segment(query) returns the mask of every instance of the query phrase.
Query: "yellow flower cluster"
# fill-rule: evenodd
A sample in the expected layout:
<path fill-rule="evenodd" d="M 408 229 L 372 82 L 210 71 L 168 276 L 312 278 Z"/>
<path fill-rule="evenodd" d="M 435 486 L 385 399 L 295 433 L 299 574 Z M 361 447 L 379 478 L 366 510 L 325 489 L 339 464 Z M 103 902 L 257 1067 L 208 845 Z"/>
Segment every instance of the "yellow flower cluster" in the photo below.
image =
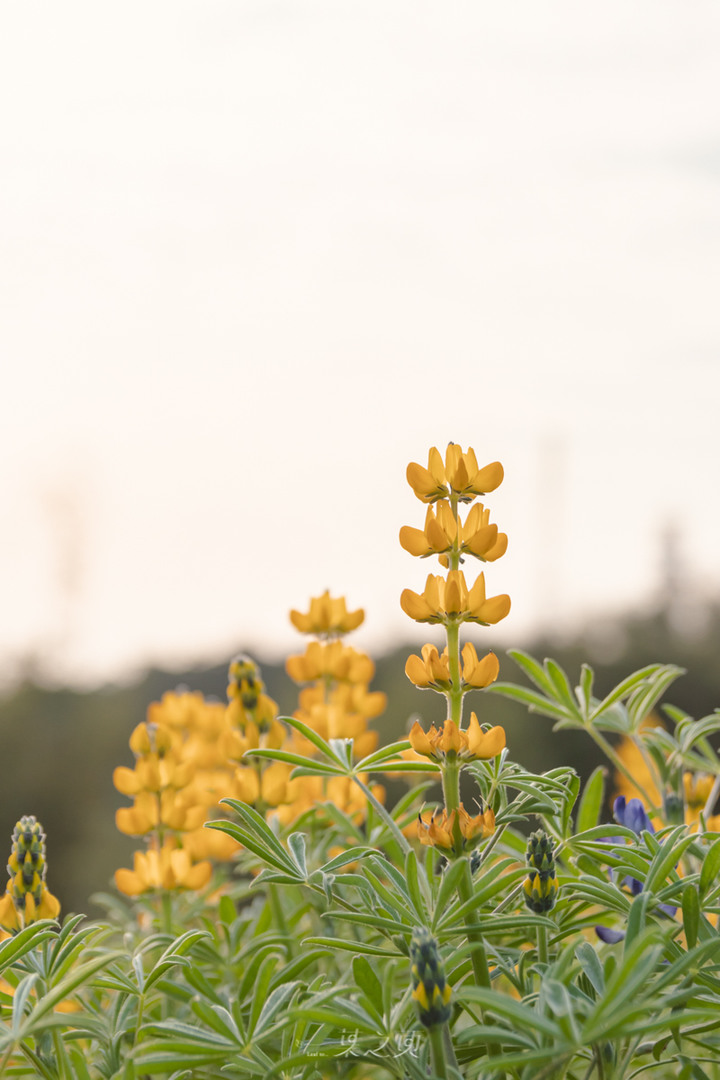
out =
<path fill-rule="evenodd" d="M 464 453 L 458 445 L 449 443 L 444 462 L 437 448 L 433 447 L 429 452 L 427 469 L 414 462 L 407 467 L 407 480 L 418 498 L 425 502 L 431 503 L 446 498 L 467 502 L 494 490 L 501 484 L 504 474 L 502 466 L 498 461 L 479 469 L 474 449 L 470 448 Z"/>
<path fill-rule="evenodd" d="M 0 925 L 7 931 L 15 931 L 39 919 L 55 919 L 59 914 L 60 904 L 56 897 L 51 894 L 46 885 L 45 834 L 34 816 L 24 816 L 15 825 L 12 836 L 12 848 L 7 867 L 10 876 L 5 893 L 0 900 Z"/>
<path fill-rule="evenodd" d="M 411 654 L 406 663 L 405 672 L 410 681 L 420 689 L 430 688 L 443 692 L 449 690 L 452 684 L 449 665 L 449 657 L 447 647 L 440 655 L 435 645 L 426 644 L 421 650 L 422 658 Z M 468 642 L 462 647 L 460 674 L 463 689 L 483 689 L 496 680 L 499 673 L 499 663 L 495 654 L 491 652 L 479 660 L 474 646 Z"/>
<path fill-rule="evenodd" d="M 225 743 L 229 736 L 228 708 L 219 703 L 207 702 L 200 693 L 166 693 L 160 702 L 149 705 L 147 720 L 136 727 L 130 738 L 130 746 L 136 759 L 134 768 L 117 767 L 113 777 L 116 790 L 134 799 L 133 805 L 116 811 L 116 825 L 121 832 L 149 840 L 149 851 L 135 853 L 133 870 L 119 869 L 115 876 L 116 886 L 128 896 L 161 889 L 200 889 L 210 881 L 212 867 L 209 858 L 228 859 L 239 846 L 224 833 L 202 827 L 219 800 L 232 792 L 234 767 L 228 756 Z"/>
<path fill-rule="evenodd" d="M 484 573 L 480 573 L 472 587 L 468 588 L 463 571 L 452 568 L 446 578 L 436 575 L 428 575 L 423 593 L 419 594 L 406 588 L 401 595 L 401 606 L 408 616 L 418 622 L 441 623 L 446 625 L 450 623 L 475 622 L 485 626 L 495 624 L 507 616 L 510 609 L 510 597 L 504 594 L 487 599 Z"/>
<path fill-rule="evenodd" d="M 440 731 L 433 725 L 427 734 L 416 720 L 408 736 L 412 749 L 417 753 L 435 761 L 441 761 L 451 758 L 464 761 L 481 760 L 489 760 L 497 756 L 505 748 L 506 738 L 504 728 L 496 726 L 484 731 L 478 721 L 476 714 L 472 712 L 467 730 L 460 730 L 453 720 L 447 719 Z"/>
<path fill-rule="evenodd" d="M 493 811 L 489 808 L 474 816 L 469 815 L 461 802 L 459 806 L 448 814 L 446 810 L 421 813 L 418 817 L 418 837 L 421 843 L 428 846 L 435 846 L 447 851 L 458 850 L 458 833 L 461 850 L 468 850 L 495 832 L 495 817 Z"/>
<path fill-rule="evenodd" d="M 343 643 L 342 636 L 362 623 L 365 613 L 360 609 L 348 613 L 345 598 L 332 598 L 326 591 L 322 596 L 311 599 L 309 613 L 291 612 L 291 621 L 301 632 L 314 634 L 316 639 L 309 642 L 303 654 L 289 657 L 286 663 L 287 674 L 297 683 L 306 685 L 299 692 L 299 707 L 293 715 L 325 739 L 352 739 L 356 757 L 363 758 L 377 747 L 378 734 L 368 729 L 368 722 L 382 713 L 386 705 L 386 695 L 368 689 L 376 670 L 370 656 Z M 321 776 L 291 780 L 289 806 L 278 808 L 278 815 L 283 822 L 289 821 L 320 801 L 332 801 L 353 818 L 363 818 L 366 798 L 357 786 L 343 776 L 325 781 Z M 289 750 L 311 757 L 315 747 L 295 732 Z M 381 786 L 372 789 L 377 798 L 384 795 Z"/>

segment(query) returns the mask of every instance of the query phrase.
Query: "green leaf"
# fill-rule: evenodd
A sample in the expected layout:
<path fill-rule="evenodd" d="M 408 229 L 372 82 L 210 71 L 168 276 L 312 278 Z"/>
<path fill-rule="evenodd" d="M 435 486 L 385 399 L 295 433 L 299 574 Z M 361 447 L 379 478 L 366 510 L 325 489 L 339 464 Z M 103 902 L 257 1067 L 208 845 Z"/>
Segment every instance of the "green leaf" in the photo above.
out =
<path fill-rule="evenodd" d="M 308 878 L 305 849 L 306 849 L 306 843 L 304 834 L 300 832 L 294 832 L 288 836 L 288 845 L 291 851 L 300 872 L 304 878 Z"/>
<path fill-rule="evenodd" d="M 547 694 L 552 696 L 554 688 L 551 680 L 543 666 L 534 658 L 530 654 L 518 649 L 509 649 L 508 654 L 523 671 L 532 682 Z"/>
<path fill-rule="evenodd" d="M 604 712 L 627 695 L 644 680 L 652 675 L 663 666 L 659 664 L 651 664 L 631 674 L 614 688 L 592 711 L 589 718 L 591 722 L 595 720 Z"/>
<path fill-rule="evenodd" d="M 324 740 L 310 727 L 294 717 L 280 717 L 282 721 L 299 732 L 303 737 L 313 744 L 326 760 L 335 764 L 341 766 L 343 772 L 347 772 L 346 764 L 340 756 L 336 754 L 329 744 Z"/>
<path fill-rule="evenodd" d="M 354 976 L 356 984 L 365 996 L 365 1006 L 374 1013 L 378 1021 L 382 1021 L 381 1005 L 383 996 L 381 983 L 371 965 L 364 955 L 356 955 L 352 962 Z"/>
<path fill-rule="evenodd" d="M 306 757 L 286 751 L 271 749 L 258 748 L 245 751 L 244 757 L 252 757 L 264 760 L 278 761 L 298 767 L 290 775 L 295 776 L 305 775 L 310 776 L 314 775 L 329 776 L 337 775 L 344 776 L 348 775 L 348 767 L 344 764 L 325 761 L 315 761 Z"/>
<path fill-rule="evenodd" d="M 407 883 L 407 890 L 419 919 L 426 923 L 428 918 L 428 905 L 430 901 L 427 884 L 423 870 L 419 868 L 417 857 L 414 850 L 410 849 L 406 855 L 405 866 L 405 875 Z"/>
<path fill-rule="evenodd" d="M 720 871 L 720 837 L 711 846 L 704 857 L 700 873 L 699 887 L 700 897 L 704 898 L 713 885 L 717 882 L 718 874 Z"/>
<path fill-rule="evenodd" d="M 16 934 L 0 943 L 0 972 L 11 966 L 44 941 L 58 936 L 58 927 L 56 922 L 52 920 L 40 920 L 21 930 Z"/>
<path fill-rule="evenodd" d="M 397 958 L 404 955 L 396 949 L 389 949 L 354 940 L 347 940 L 335 937 L 312 936 L 304 939 L 303 944 L 323 946 L 332 949 L 357 953 L 360 948 L 364 954 Z"/>
<path fill-rule="evenodd" d="M 627 952 L 632 945 L 635 939 L 644 929 L 646 925 L 647 914 L 647 910 L 650 898 L 649 892 L 643 891 L 636 896 L 631 904 L 628 919 L 626 935 L 624 943 L 624 951 Z"/>
<path fill-rule="evenodd" d="M 578 810 L 576 828 L 576 833 L 582 833 L 597 826 L 604 802 L 606 768 L 599 765 L 592 773 L 585 785 L 581 798 Z"/>
<path fill-rule="evenodd" d="M 576 957 L 589 981 L 599 996 L 603 995 L 605 988 L 605 979 L 602 965 L 596 951 L 589 942 L 582 942 L 575 950 Z"/>
<path fill-rule="evenodd" d="M 545 660 L 545 668 L 550 678 L 553 689 L 553 696 L 557 698 L 561 703 L 565 705 L 571 714 L 578 714 L 578 708 L 576 699 L 573 693 L 567 676 L 561 667 L 553 660 L 549 658 Z"/>
<path fill-rule="evenodd" d="M 586 720 L 590 712 L 592 700 L 592 690 L 594 678 L 594 670 L 587 664 L 582 664 L 579 686 L 576 689 L 576 696 L 580 705 L 583 716 Z"/>
<path fill-rule="evenodd" d="M 654 892 L 656 888 L 663 885 L 668 875 L 690 845 L 695 842 L 696 837 L 691 834 L 683 836 L 686 826 L 679 826 L 663 839 L 661 849 L 652 861 L 645 883 L 645 887 L 648 892 Z"/>
<path fill-rule="evenodd" d="M 461 1003 L 468 1002 L 480 1005 L 484 1012 L 503 1017 L 510 1021 L 510 1027 L 527 1032 L 533 1031 L 550 1039 L 558 1044 L 562 1044 L 562 1033 L 557 1024 L 533 1009 L 505 995 L 479 987 L 463 985 L 459 988 L 454 996 Z"/>
<path fill-rule="evenodd" d="M 270 993 L 264 1003 L 253 1032 L 254 1037 L 263 1032 L 286 1002 L 294 996 L 301 984 L 295 980 L 294 982 L 286 982 L 279 986 Z"/>
<path fill-rule="evenodd" d="M 374 766 L 385 764 L 388 760 L 402 753 L 410 748 L 410 743 L 408 739 L 404 739 L 387 745 L 368 755 L 359 762 L 356 767 L 358 772 L 367 772 L 374 771 Z"/>
<path fill-rule="evenodd" d="M 696 945 L 698 934 L 698 929 L 700 918 L 700 909 L 697 889 L 694 885 L 688 884 L 684 889 L 682 895 L 682 904 L 683 922 L 688 949 L 692 949 Z"/>
<path fill-rule="evenodd" d="M 12 1029 L 15 1040 L 19 1040 L 20 1033 L 25 1017 L 25 1011 L 35 984 L 38 978 L 38 973 L 32 973 L 25 976 L 18 985 L 13 996 L 12 1011 Z"/>
<path fill-rule="evenodd" d="M 509 683 L 500 682 L 493 684 L 487 688 L 488 692 L 520 702 L 527 705 L 531 712 L 542 714 L 551 718 L 565 720 L 572 719 L 565 708 L 553 704 L 551 700 L 532 690 Z"/>

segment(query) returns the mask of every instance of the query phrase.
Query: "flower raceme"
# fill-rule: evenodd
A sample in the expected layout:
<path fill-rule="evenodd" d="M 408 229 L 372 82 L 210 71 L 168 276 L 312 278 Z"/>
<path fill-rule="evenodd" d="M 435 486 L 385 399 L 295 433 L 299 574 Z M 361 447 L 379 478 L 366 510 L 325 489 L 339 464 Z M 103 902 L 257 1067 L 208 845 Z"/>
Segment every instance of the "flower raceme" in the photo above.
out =
<path fill-rule="evenodd" d="M 504 729 L 498 725 L 484 731 L 473 711 L 467 731 L 460 730 L 453 720 L 447 719 L 440 731 L 433 725 L 427 734 L 416 720 L 408 736 L 412 748 L 415 752 L 438 762 L 444 761 L 450 758 L 464 761 L 481 760 L 490 760 L 502 752 L 506 744 L 506 737 Z"/>
<path fill-rule="evenodd" d="M 427 644 L 422 647 L 422 656 L 411 655 L 406 662 L 405 673 L 412 683 L 423 690 L 429 688 L 442 692 L 449 690 L 452 685 L 449 666 L 449 655 L 446 647 L 441 655 L 435 645 Z M 479 659 L 472 643 L 467 642 L 461 652 L 461 684 L 465 690 L 485 688 L 497 679 L 499 672 L 499 663 L 495 654 L 491 652 Z"/>
<path fill-rule="evenodd" d="M 36 920 L 45 918 L 54 919 L 59 915 L 60 904 L 56 897 L 51 894 L 46 885 L 45 834 L 40 824 L 34 816 L 24 816 L 15 825 L 12 836 L 12 848 L 7 867 L 10 876 L 5 894 L 0 901 L 0 925 L 10 931 L 17 930 Z"/>
<path fill-rule="evenodd" d="M 409 589 L 402 590 L 400 603 L 407 616 L 419 622 L 440 623 L 456 622 L 474 622 L 483 625 L 493 625 L 505 618 L 510 609 L 510 597 L 505 594 L 487 598 L 486 594 L 484 574 L 480 574 L 472 588 L 468 589 L 463 572 L 459 570 L 450 570 L 446 580 L 440 576 L 428 575 L 424 591 L 420 595 Z"/>
<path fill-rule="evenodd" d="M 504 475 L 502 466 L 498 461 L 479 469 L 474 451 L 470 448 L 464 453 L 459 445 L 449 443 L 444 461 L 437 448 L 433 447 L 429 452 L 427 469 L 414 462 L 407 467 L 407 479 L 415 494 L 421 501 L 430 503 L 452 496 L 460 501 L 469 501 L 494 490 L 501 484 Z"/>

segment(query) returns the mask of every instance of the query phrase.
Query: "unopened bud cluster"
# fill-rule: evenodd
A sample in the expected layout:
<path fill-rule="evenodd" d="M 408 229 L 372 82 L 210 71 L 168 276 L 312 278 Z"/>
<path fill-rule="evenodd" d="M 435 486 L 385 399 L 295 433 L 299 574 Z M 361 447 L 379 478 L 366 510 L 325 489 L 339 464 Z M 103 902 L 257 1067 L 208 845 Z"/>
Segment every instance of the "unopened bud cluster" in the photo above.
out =
<path fill-rule="evenodd" d="M 427 1028 L 447 1022 L 451 1015 L 451 988 L 445 978 L 444 966 L 440 956 L 436 940 L 427 929 L 421 928 L 413 932 L 410 948 L 411 970 L 413 986 L 412 996 L 417 1005 L 420 1022 Z"/>
<path fill-rule="evenodd" d="M 538 830 L 529 837 L 526 858 L 528 866 L 528 874 L 524 883 L 525 904 L 534 914 L 544 914 L 550 911 L 554 906 L 559 886 L 555 868 L 553 849 L 554 845 L 553 839 L 542 830 Z"/>
<path fill-rule="evenodd" d="M 56 918 L 60 910 L 59 901 L 48 891 L 45 881 L 47 871 L 45 837 L 42 827 L 34 816 L 24 816 L 15 825 L 12 836 L 12 848 L 7 867 L 10 876 L 5 894 L 0 901 L 0 925 L 9 930 L 18 929 L 38 919 L 47 918 Z"/>

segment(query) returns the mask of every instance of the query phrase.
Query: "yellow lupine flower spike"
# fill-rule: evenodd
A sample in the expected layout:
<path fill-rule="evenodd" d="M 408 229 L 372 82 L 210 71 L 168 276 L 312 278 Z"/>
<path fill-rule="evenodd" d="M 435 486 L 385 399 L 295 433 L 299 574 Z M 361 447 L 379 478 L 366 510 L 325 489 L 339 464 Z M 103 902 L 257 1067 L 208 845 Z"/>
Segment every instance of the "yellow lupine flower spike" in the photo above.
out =
<path fill-rule="evenodd" d="M 0 923 L 6 930 L 16 930 L 36 920 L 45 918 L 54 919 L 59 915 L 60 903 L 49 891 L 46 886 L 45 835 L 41 826 L 34 816 L 24 816 L 16 824 L 12 835 L 13 845 L 7 867 L 10 877 L 5 894 L 0 901 Z"/>

